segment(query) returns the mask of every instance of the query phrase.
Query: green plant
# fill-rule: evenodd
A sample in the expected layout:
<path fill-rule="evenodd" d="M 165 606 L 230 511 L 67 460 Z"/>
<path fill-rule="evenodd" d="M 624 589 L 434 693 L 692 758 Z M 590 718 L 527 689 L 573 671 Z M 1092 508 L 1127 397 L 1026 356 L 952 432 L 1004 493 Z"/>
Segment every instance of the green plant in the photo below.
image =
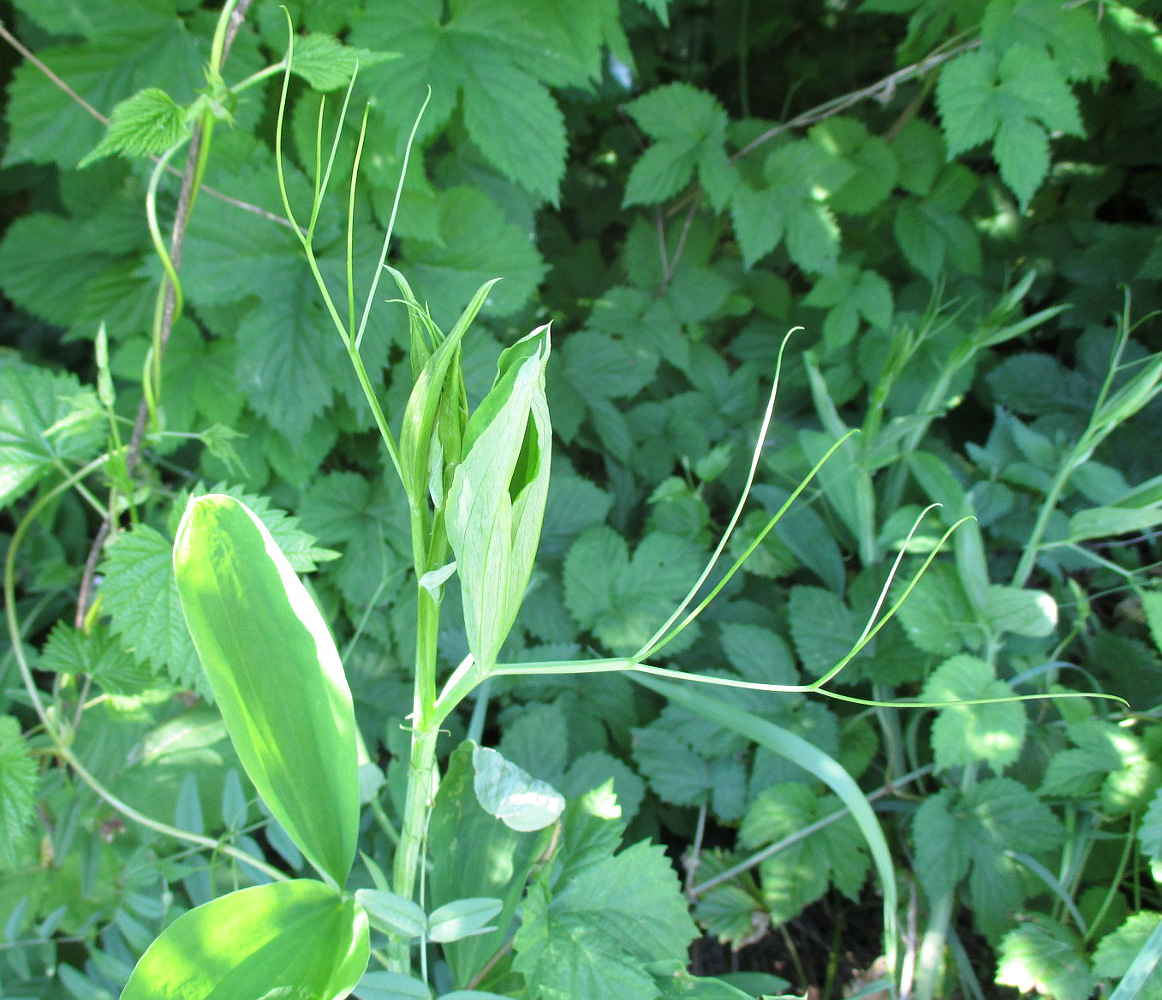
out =
<path fill-rule="evenodd" d="M 361 192 L 341 207 L 324 200 L 312 228 L 319 272 L 331 288 L 345 287 L 348 231 L 358 260 L 377 256 L 423 83 L 437 85 L 403 190 L 393 259 L 447 331 L 477 287 L 498 274 L 462 359 L 465 401 L 486 396 L 501 345 L 554 320 L 553 360 L 546 373 L 555 444 L 537 566 L 499 662 L 510 668 L 565 663 L 597 647 L 602 673 L 493 674 L 444 720 L 442 851 L 453 848 L 454 816 L 488 824 L 451 791 L 472 784 L 475 762 L 448 750 L 466 732 L 574 799 L 612 776 L 633 841 L 653 834 L 686 853 L 686 891 L 698 923 L 748 956 L 746 941 L 785 942 L 788 977 L 832 992 L 870 960 L 850 930 L 869 864 L 844 804 L 762 744 L 617 674 L 682 598 L 733 517 L 754 420 L 783 329 L 804 324 L 808 351 L 783 373 L 780 412 L 753 478 L 760 510 L 740 516 L 727 555 L 741 555 L 831 445 L 860 427 L 657 664 L 726 680 L 808 689 L 861 637 L 894 554 L 924 505 L 943 502 L 941 532 L 920 528 L 904 561 L 926 558 L 944 528 L 972 513 L 903 607 L 827 686 L 852 704 L 718 687 L 712 698 L 785 729 L 839 760 L 875 803 L 902 887 L 916 893 L 917 933 L 900 944 L 926 992 L 989 990 L 996 956 L 1002 979 L 1051 992 L 1112 983 L 1143 954 L 1158 900 L 1150 872 L 1157 702 L 1153 585 L 1157 411 L 1148 373 L 1138 378 L 1139 402 L 1112 420 L 1122 385 L 1153 367 L 1158 232 L 1149 208 L 1158 171 L 1137 139 L 1152 119 L 1158 51 L 1150 4 L 868 3 L 859 11 L 809 0 L 791 12 L 738 3 L 558 9 L 506 3 L 294 4 L 301 59 L 317 89 L 342 87 L 357 56 L 375 142 L 357 164 Z M 9 87 L 4 180 L 14 218 L 0 247 L 0 286 L 26 313 L 9 326 L 23 353 L 1 358 L 5 529 L 16 534 L 7 598 L 25 642 L 2 657 L 5 858 L 0 860 L 1 959 L 25 993 L 115 994 L 146 944 L 182 910 L 263 878 L 257 863 L 308 876 L 310 863 L 257 801 L 221 728 L 177 605 L 169 542 L 191 490 L 243 495 L 302 573 L 340 643 L 370 762 L 362 767 L 362 849 L 388 870 L 404 801 L 416 611 L 408 498 L 368 429 L 376 420 L 270 185 L 283 15 L 255 3 L 201 98 L 202 67 L 224 20 L 192 3 L 71 7 L 32 0 L 18 3 L 12 30 L 35 49 Z M 105 114 L 129 137 L 138 112 L 162 156 L 210 114 L 234 117 L 190 163 L 189 198 L 120 156 L 72 169 L 101 139 L 100 125 L 36 67 L 35 58 Z M 360 353 L 386 414 L 403 414 L 413 387 L 408 308 L 375 308 Z M 296 78 L 287 96 L 285 181 L 294 204 L 310 200 L 320 98 Z M 901 714 L 884 704 L 1063 689 L 1118 692 L 1134 712 L 964 704 Z M 455 575 L 443 580 L 436 676 L 446 677 L 469 650 Z M 182 313 L 158 356 L 156 250 L 165 237 Z M 968 864 L 917 849 L 951 819 Z M 483 935 L 442 948 L 462 973 L 494 939 Z M 54 729 L 46 732 L 16 667 L 23 649 Z M 1038 819 L 1043 838 L 995 818 L 1002 803 Z M 89 790 L 51 736 L 126 812 Z M 356 143 L 339 139 L 334 177 L 354 164 Z M 106 321 L 96 352 L 60 341 L 59 330 L 89 341 Z M 804 946 L 820 924 L 835 931 L 831 947 Z M 352 885 L 375 884 L 360 859 Z M 463 894 L 442 885 L 437 907 Z"/>

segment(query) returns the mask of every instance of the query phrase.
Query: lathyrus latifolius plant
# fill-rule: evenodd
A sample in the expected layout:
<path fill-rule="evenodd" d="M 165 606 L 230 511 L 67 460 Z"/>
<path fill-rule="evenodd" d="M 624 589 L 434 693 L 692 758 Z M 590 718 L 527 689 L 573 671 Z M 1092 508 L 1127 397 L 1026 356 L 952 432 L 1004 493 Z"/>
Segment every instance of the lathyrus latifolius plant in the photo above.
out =
<path fill-rule="evenodd" d="M 337 649 L 320 612 L 261 520 L 239 500 L 215 493 L 191 498 L 176 536 L 173 565 L 185 618 L 238 757 L 268 808 L 319 874 L 317 879 L 289 879 L 266 866 L 269 882 L 223 896 L 179 916 L 145 952 L 122 995 L 125 1000 L 179 996 L 186 1000 L 253 1000 L 279 995 L 334 1000 L 353 991 L 365 1000 L 442 996 L 444 1000 L 505 995 L 586 1000 L 690 996 L 747 997 L 733 985 L 699 981 L 685 971 L 687 947 L 697 932 L 663 849 L 643 843 L 619 850 L 623 824 L 608 784 L 571 802 L 489 750 L 466 741 L 438 773 L 436 741 L 447 718 L 479 684 L 497 676 L 625 671 L 645 685 L 807 768 L 843 798 L 869 845 L 884 891 L 885 947 L 892 952 L 896 899 L 891 857 L 875 815 L 854 780 L 826 754 L 786 730 L 712 697 L 691 695 L 665 678 L 697 680 L 769 691 L 819 691 L 883 627 L 915 581 L 882 613 L 883 597 L 850 654 L 811 685 L 762 684 L 685 674 L 650 663 L 691 623 L 742 565 L 842 440 L 838 441 L 730 568 L 711 579 L 741 515 L 774 406 L 772 390 L 741 499 L 708 565 L 669 619 L 630 657 L 512 664 L 498 661 L 530 581 L 549 489 L 551 430 L 545 383 L 551 340 L 548 326 L 533 331 L 501 353 L 493 386 L 471 413 L 460 358 L 493 283 L 482 286 L 449 332 L 441 330 L 402 274 L 387 266 L 390 224 L 361 316 L 356 320 L 349 240 L 347 321 L 329 293 L 313 248 L 313 230 L 338 148 L 338 134 L 325 162 L 317 141 L 316 190 L 307 226 L 298 225 L 278 159 L 282 200 L 361 386 L 385 448 L 407 494 L 416 598 L 416 636 L 406 791 L 389 874 L 365 854 L 361 863 L 374 887 L 348 890 L 360 839 L 359 765 L 367 760 Z M 396 438 L 359 354 L 369 311 L 384 270 L 393 276 L 409 318 L 412 388 Z M 444 590 L 453 573 L 459 580 L 469 655 L 439 684 L 437 643 Z M 280 151 L 289 75 L 284 81 L 277 136 Z M 356 175 L 364 137 L 361 130 L 352 176 Z M 437 944 L 442 961 L 429 969 Z"/>

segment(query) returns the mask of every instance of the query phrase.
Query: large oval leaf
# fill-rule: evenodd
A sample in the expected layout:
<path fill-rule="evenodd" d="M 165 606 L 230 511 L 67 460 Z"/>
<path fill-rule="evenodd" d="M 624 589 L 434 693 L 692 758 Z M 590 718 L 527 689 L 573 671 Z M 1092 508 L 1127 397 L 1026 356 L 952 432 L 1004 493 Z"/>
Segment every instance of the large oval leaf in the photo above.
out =
<path fill-rule="evenodd" d="M 362 976 L 370 957 L 367 915 L 355 902 L 319 881 L 304 879 L 252 887 L 223 896 L 182 915 L 155 940 L 137 964 L 120 1000 L 156 1000 L 165 996 L 185 1000 L 257 1000 L 269 996 L 290 996 L 320 1000 L 333 1000 L 348 995 Z"/>
<path fill-rule="evenodd" d="M 355 724 L 352 701 L 335 644 L 315 604 L 261 521 L 241 502 L 229 496 L 212 494 L 190 499 L 175 539 L 174 563 L 178 589 L 187 624 L 230 735 L 248 775 L 271 810 L 300 849 L 321 870 L 342 886 L 353 863 L 358 830 L 359 798 Z"/>

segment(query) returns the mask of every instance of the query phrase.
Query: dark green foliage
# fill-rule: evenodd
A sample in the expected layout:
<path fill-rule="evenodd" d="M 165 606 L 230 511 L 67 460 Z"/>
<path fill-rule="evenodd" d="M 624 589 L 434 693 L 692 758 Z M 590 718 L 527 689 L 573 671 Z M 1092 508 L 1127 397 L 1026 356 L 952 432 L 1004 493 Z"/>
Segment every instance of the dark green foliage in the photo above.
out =
<path fill-rule="evenodd" d="M 1156 928 L 1162 867 L 1162 593 L 1155 582 L 1162 508 L 1162 340 L 1153 310 L 1162 304 L 1161 38 L 1158 0 L 864 0 L 863 4 L 592 0 L 299 0 L 288 5 L 297 36 L 284 143 L 291 203 L 310 206 L 320 114 L 329 133 L 358 62 L 351 107 L 313 239 L 322 276 L 343 310 L 349 207 L 357 304 L 369 286 L 415 116 L 428 91 L 389 258 L 445 330 L 483 283 L 498 277 L 461 349 L 469 410 L 489 391 L 501 350 L 551 320 L 547 391 L 555 448 L 538 560 L 501 663 L 628 655 L 648 641 L 696 579 L 733 512 L 783 334 L 797 324 L 751 500 L 712 586 L 839 436 L 858 428 L 701 618 L 650 662 L 729 680 L 796 687 L 823 677 L 902 591 L 946 527 L 971 514 L 900 609 L 828 687 L 848 698 L 938 705 L 877 710 L 802 694 L 713 689 L 720 700 L 800 735 L 851 770 L 865 790 L 899 791 L 881 818 L 935 950 L 917 974 L 917 996 L 973 992 L 967 964 L 942 979 L 971 924 L 994 951 L 975 976 L 1077 1000 L 1123 977 Z M 0 289 L 10 305 L 0 357 L 0 555 L 10 550 L 13 627 L 0 646 L 0 979 L 19 995 L 115 996 L 140 952 L 177 911 L 252 881 L 254 872 L 220 856 L 197 855 L 124 817 L 60 765 L 21 682 L 19 649 L 78 754 L 118 798 L 167 823 L 178 814 L 222 841 L 303 863 L 246 783 L 225 802 L 236 761 L 208 720 L 207 689 L 176 602 L 170 540 L 187 495 L 217 481 L 254 507 L 319 601 L 343 654 L 372 768 L 367 799 L 399 825 L 416 605 L 406 500 L 280 201 L 273 162 L 279 75 L 236 86 L 284 57 L 286 18 L 273 1 L 250 6 L 219 75 L 205 73 L 219 11 L 196 0 L 16 0 L 10 27 L 109 127 L 28 61 L 12 56 L 5 101 Z M 471 785 L 464 750 L 453 756 L 428 843 L 481 883 L 467 893 L 446 870 L 428 888 L 436 906 L 465 895 L 502 897 L 504 928 L 448 947 L 455 984 L 536 998 L 736 996 L 679 972 L 695 929 L 656 837 L 691 855 L 690 911 L 704 930 L 739 948 L 812 905 L 854 907 L 868 884 L 866 846 L 849 818 L 795 836 L 841 808 L 807 772 L 694 713 L 641 693 L 620 676 L 496 679 L 470 717 L 445 719 L 442 760 L 466 730 L 571 799 L 558 835 L 515 834 L 452 790 Z M 218 122 L 177 265 L 185 306 L 168 339 L 140 454 L 125 460 L 156 348 L 159 265 L 144 210 L 154 157 L 182 144 L 206 116 Z M 412 389 L 410 318 L 387 277 L 376 294 L 360 353 L 393 432 Z M 457 578 L 442 588 L 441 664 L 449 673 L 468 650 Z M 491 883 L 456 832 L 471 825 L 510 862 L 515 885 Z M 360 850 L 389 871 L 393 842 L 366 808 Z M 947 705 L 948 701 L 1107 692 L 1132 702 L 1068 700 Z M 158 222 L 167 244 L 181 181 L 160 176 Z M 371 104 L 355 199 L 346 191 L 363 104 Z M 791 989 L 839 988 L 822 961 Z M 58 496 L 49 492 L 103 453 L 111 459 Z M 107 509 L 114 529 L 83 571 Z M 701 893 L 697 886 L 742 862 L 747 869 Z M 98 362 L 93 343 L 104 322 L 111 356 Z"/>

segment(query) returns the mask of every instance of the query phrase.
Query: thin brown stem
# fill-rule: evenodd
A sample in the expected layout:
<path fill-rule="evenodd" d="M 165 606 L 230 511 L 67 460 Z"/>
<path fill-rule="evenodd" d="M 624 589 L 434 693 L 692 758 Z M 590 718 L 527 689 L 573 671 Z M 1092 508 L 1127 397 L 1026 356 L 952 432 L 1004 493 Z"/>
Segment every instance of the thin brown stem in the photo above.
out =
<path fill-rule="evenodd" d="M 33 65 L 76 103 L 103 124 L 108 125 L 108 118 L 90 104 L 74 90 L 70 86 L 12 34 L 4 23 L 0 20 L 0 37 L 9 43 L 22 57 Z"/>
<path fill-rule="evenodd" d="M 169 253 L 175 273 L 180 268 L 185 237 L 195 193 L 201 149 L 205 136 L 205 123 L 200 121 L 195 127 L 188 147 L 180 191 L 171 233 Z M 75 620 L 79 628 L 88 608 L 100 554 L 117 518 L 115 497 L 111 497 L 107 516 L 98 530 L 87 557 L 79 590 Z M 139 406 L 133 430 L 125 456 L 125 477 L 131 477 L 140 458 L 150 413 L 148 401 L 144 397 Z M 165 294 L 155 363 L 160 367 L 176 318 L 176 297 L 174 284 L 164 277 Z M 232 15 L 224 41 L 222 58 L 224 62 L 233 40 L 252 0 L 240 0 Z"/>
<path fill-rule="evenodd" d="M 804 112 L 789 121 L 773 127 L 760 135 L 730 157 L 732 163 L 786 131 L 817 123 L 835 115 L 862 101 L 873 98 L 885 102 L 891 99 L 900 84 L 920 76 L 964 53 L 980 46 L 980 39 L 975 39 L 934 54 L 897 71 L 868 86 L 833 99 Z"/>
<path fill-rule="evenodd" d="M 102 124 L 108 126 L 109 118 L 88 102 L 13 34 L 0 19 L 0 37 L 7 42 L 27 61 L 34 66 L 47 78 L 81 108 Z M 208 195 L 240 209 L 257 215 L 284 227 L 295 228 L 289 220 L 260 206 L 235 198 L 208 186 L 200 188 Z M 228 50 L 242 22 L 237 10 L 244 10 L 252 0 L 244 0 L 235 11 L 228 26 L 224 51 Z M 176 167 L 167 167 L 167 172 L 176 177 L 183 175 Z M 156 162 L 157 156 L 149 157 Z"/>

